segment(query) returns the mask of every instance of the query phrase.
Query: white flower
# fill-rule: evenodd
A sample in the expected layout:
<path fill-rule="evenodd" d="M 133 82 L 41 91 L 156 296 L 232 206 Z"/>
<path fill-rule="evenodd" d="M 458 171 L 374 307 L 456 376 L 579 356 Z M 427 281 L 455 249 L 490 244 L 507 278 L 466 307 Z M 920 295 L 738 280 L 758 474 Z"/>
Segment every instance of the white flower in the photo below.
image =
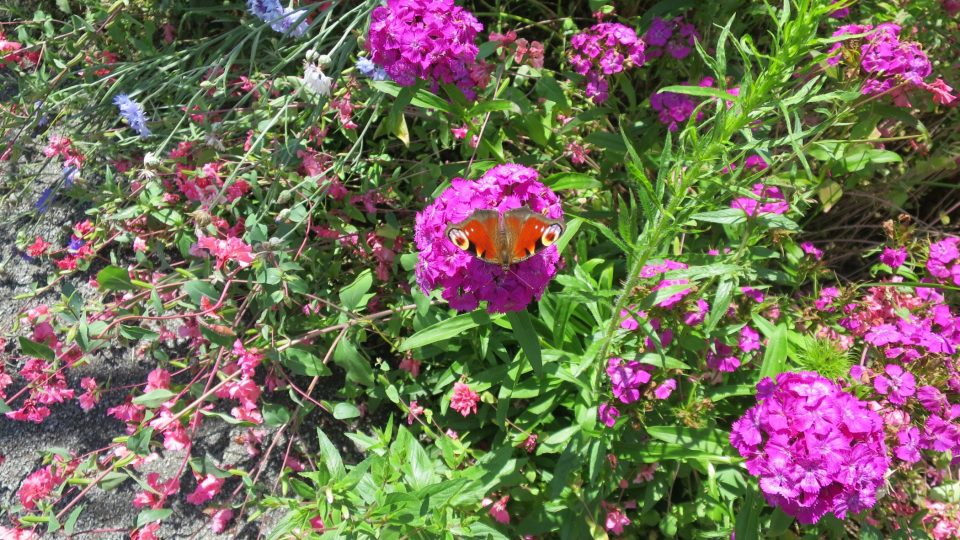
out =
<path fill-rule="evenodd" d="M 316 94 L 329 97 L 331 92 L 333 81 L 330 77 L 326 76 L 316 64 L 310 63 L 306 63 L 303 79 L 303 84 L 307 89 Z"/>

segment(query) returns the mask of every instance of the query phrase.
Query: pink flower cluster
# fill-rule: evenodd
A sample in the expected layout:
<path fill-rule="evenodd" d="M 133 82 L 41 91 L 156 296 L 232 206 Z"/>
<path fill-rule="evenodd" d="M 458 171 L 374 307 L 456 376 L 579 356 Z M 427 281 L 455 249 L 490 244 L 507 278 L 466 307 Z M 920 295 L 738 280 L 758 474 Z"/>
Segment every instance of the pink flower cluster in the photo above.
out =
<path fill-rule="evenodd" d="M 960 244 L 960 238 L 954 237 L 949 237 L 930 245 L 929 254 L 926 267 L 931 276 L 936 278 L 943 283 L 952 282 L 952 284 L 960 286 L 960 250 L 958 250 L 958 244 Z"/>
<path fill-rule="evenodd" d="M 474 40 L 484 26 L 468 11 L 455 5 L 453 0 L 387 0 L 386 4 L 373 9 L 366 45 L 374 63 L 383 67 L 388 75 L 401 86 L 411 86 L 419 79 L 430 82 L 435 92 L 441 84 L 456 84 L 471 100 L 476 97 L 475 88 L 485 86 L 489 73 L 484 65 L 475 63 L 479 50 Z"/>
<path fill-rule="evenodd" d="M 884 23 L 876 26 L 868 25 L 844 25 L 834 32 L 834 37 L 848 35 L 867 34 L 859 40 L 860 58 L 860 67 L 866 77 L 860 91 L 866 95 L 883 93 L 894 89 L 902 84 L 907 83 L 914 87 L 925 89 L 933 94 L 934 101 L 941 104 L 951 104 L 957 97 L 951 94 L 952 90 L 941 78 L 929 84 L 924 81 L 932 72 L 931 63 L 919 44 L 911 41 L 902 41 L 900 37 L 901 27 L 893 23 Z M 893 96 L 895 103 L 902 106 L 909 106 L 904 89 L 895 89 Z M 830 52 L 835 54 L 827 61 L 833 65 L 839 64 L 843 56 L 835 53 L 845 45 L 839 41 L 832 48 Z"/>
<path fill-rule="evenodd" d="M 445 234 L 446 225 L 463 221 L 477 209 L 491 209 L 501 212 L 525 206 L 552 219 L 561 218 L 563 214 L 559 197 L 537 179 L 538 175 L 535 170 L 517 164 L 504 164 L 490 169 L 477 181 L 455 178 L 449 187 L 416 217 L 414 237 L 419 254 L 416 270 L 417 282 L 425 293 L 442 286 L 442 297 L 448 301 L 451 307 L 459 311 L 470 311 L 477 308 L 480 302 L 487 302 L 487 310 L 492 313 L 523 310 L 532 301 L 540 298 L 549 282 L 557 273 L 560 256 L 555 246 L 548 247 L 538 254 L 505 270 L 498 265 L 485 262 L 456 247 Z"/>
<path fill-rule="evenodd" d="M 735 198 L 731 203 L 731 208 L 740 209 L 744 211 L 748 216 L 757 216 L 763 214 L 785 214 L 789 209 L 789 205 L 782 191 L 777 187 L 756 183 L 752 189 L 752 193 L 758 198 L 744 197 Z"/>
<path fill-rule="evenodd" d="M 700 37 L 694 25 L 684 22 L 680 15 L 669 20 L 665 20 L 655 16 L 643 38 L 648 46 L 647 57 L 656 58 L 662 56 L 664 49 L 674 58 L 680 60 L 685 58 L 691 53 Z"/>
<path fill-rule="evenodd" d="M 815 523 L 829 512 L 842 520 L 848 513 L 856 513 L 874 506 L 878 488 L 883 485 L 885 474 L 889 467 L 882 420 L 866 403 L 843 391 L 836 383 L 813 372 L 780 373 L 775 381 L 765 377 L 757 386 L 758 403 L 734 423 L 730 437 L 731 443 L 746 460 L 745 465 L 749 473 L 759 477 L 760 488 L 769 504 L 777 506 L 802 523 Z"/>
<path fill-rule="evenodd" d="M 645 43 L 636 33 L 634 29 L 619 23 L 608 23 L 601 22 L 571 37 L 569 57 L 572 68 L 577 73 L 586 77 L 586 96 L 598 104 L 607 100 L 609 96 L 609 84 L 606 78 L 611 75 L 622 72 L 627 68 L 643 66 L 645 59 Z"/>
<path fill-rule="evenodd" d="M 624 404 L 630 404 L 640 399 L 642 387 L 650 382 L 653 367 L 634 360 L 624 363 L 623 358 L 613 357 L 608 360 L 608 366 L 606 370 L 614 396 Z"/>
<path fill-rule="evenodd" d="M 687 122 L 698 106 L 698 102 L 693 96 L 671 92 L 656 92 L 650 96 L 650 105 L 658 114 L 658 118 L 661 123 L 668 126 L 669 131 L 674 132 L 678 130 L 681 123 Z M 712 86 L 714 82 L 712 78 L 707 77 L 700 81 L 699 86 L 706 87 Z M 698 111 L 696 117 L 697 123 L 703 119 L 703 111 Z M 680 83 L 686 87 L 691 83 Z"/>

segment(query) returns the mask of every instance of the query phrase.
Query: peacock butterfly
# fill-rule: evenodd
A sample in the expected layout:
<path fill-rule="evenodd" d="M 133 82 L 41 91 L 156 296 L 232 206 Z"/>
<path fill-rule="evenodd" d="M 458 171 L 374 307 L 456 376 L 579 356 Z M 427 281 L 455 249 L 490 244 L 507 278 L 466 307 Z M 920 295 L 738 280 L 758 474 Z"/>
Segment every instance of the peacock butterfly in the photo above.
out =
<path fill-rule="evenodd" d="M 512 264 L 521 262 L 532 257 L 557 241 L 565 229 L 565 225 L 562 219 L 550 219 L 533 211 L 528 207 L 521 207 L 501 213 L 494 210 L 477 210 L 466 220 L 448 225 L 445 234 L 456 247 L 488 263 L 497 264 L 505 271 Z"/>

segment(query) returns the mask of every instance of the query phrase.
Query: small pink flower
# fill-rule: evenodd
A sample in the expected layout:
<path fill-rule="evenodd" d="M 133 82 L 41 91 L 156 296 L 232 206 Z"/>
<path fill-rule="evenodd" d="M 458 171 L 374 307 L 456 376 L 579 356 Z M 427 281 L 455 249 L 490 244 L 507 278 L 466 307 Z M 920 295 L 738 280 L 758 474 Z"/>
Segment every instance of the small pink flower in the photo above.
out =
<path fill-rule="evenodd" d="M 818 261 L 822 259 L 823 255 L 823 251 L 817 248 L 810 242 L 803 242 L 800 246 L 804 253 L 811 255 L 814 259 Z"/>
<path fill-rule="evenodd" d="M 409 405 L 409 408 L 407 420 L 408 425 L 412 425 L 417 418 L 422 414 L 424 410 L 423 407 L 418 404 L 417 400 L 412 400 Z"/>
<path fill-rule="evenodd" d="M 196 505 L 200 505 L 210 500 L 219 493 L 225 480 L 224 478 L 219 478 L 211 474 L 207 474 L 203 479 L 198 481 L 198 484 L 194 492 L 186 496 L 186 500 L 192 504 Z"/>
<path fill-rule="evenodd" d="M 620 413 L 616 407 L 609 403 L 602 403 L 598 409 L 598 416 L 601 422 L 608 427 L 612 428 L 615 424 L 617 419 L 620 415 Z"/>
<path fill-rule="evenodd" d="M 233 517 L 233 511 L 227 508 L 221 508 L 214 513 L 211 517 L 210 527 L 213 532 L 219 534 L 225 531 L 229 523 Z"/>
<path fill-rule="evenodd" d="M 459 127 L 452 127 L 450 130 L 454 137 L 459 140 L 465 139 L 468 132 L 468 128 L 466 124 Z"/>
<path fill-rule="evenodd" d="M 623 533 L 624 527 L 630 524 L 631 522 L 619 508 L 613 506 L 612 510 L 608 511 L 605 523 L 605 528 L 611 532 L 618 535 Z"/>
<path fill-rule="evenodd" d="M 677 384 L 674 379 L 667 379 L 657 386 L 654 391 L 654 394 L 657 399 L 664 400 L 669 398 L 669 397 L 676 388 Z"/>
<path fill-rule="evenodd" d="M 311 519 L 309 521 L 311 526 L 315 531 L 319 532 L 323 532 L 325 529 L 325 525 L 320 515 L 316 515 Z"/>
<path fill-rule="evenodd" d="M 904 264 L 907 258 L 908 254 L 905 248 L 900 248 L 894 249 L 887 247 L 880 256 L 880 262 L 895 269 Z"/>
<path fill-rule="evenodd" d="M 457 440 L 459 439 L 459 435 L 456 431 L 451 429 L 446 429 L 445 434 L 453 440 Z"/>
<path fill-rule="evenodd" d="M 476 392 L 472 391 L 468 385 L 463 383 L 457 382 L 454 386 L 454 390 L 450 402 L 450 407 L 459 412 L 462 416 L 466 417 L 477 412 L 477 407 L 480 397 Z"/>
<path fill-rule="evenodd" d="M 400 361 L 399 368 L 409 372 L 414 378 L 418 377 L 420 370 L 421 366 L 421 362 L 415 359 L 411 356 L 405 356 L 403 360 Z"/>
<path fill-rule="evenodd" d="M 529 453 L 533 453 L 535 450 L 537 445 L 538 435 L 533 433 L 531 433 L 524 441 L 520 446 Z"/>
<path fill-rule="evenodd" d="M 497 501 L 490 504 L 492 501 L 486 498 L 484 500 L 484 508 L 488 505 L 490 506 L 488 513 L 496 522 L 503 524 L 509 524 L 510 520 L 510 516 L 506 509 L 506 505 L 510 498 L 509 496 L 504 496 Z"/>
<path fill-rule="evenodd" d="M 147 245 L 145 240 L 138 236 L 133 240 L 133 248 L 135 252 L 143 252 L 147 251 Z"/>

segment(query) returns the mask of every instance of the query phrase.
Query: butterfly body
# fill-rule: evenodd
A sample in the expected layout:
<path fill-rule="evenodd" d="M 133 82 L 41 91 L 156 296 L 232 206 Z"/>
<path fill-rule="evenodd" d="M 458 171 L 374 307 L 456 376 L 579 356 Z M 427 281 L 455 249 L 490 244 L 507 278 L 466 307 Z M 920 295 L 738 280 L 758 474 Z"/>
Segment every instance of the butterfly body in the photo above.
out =
<path fill-rule="evenodd" d="M 477 210 L 466 220 L 448 225 L 446 229 L 446 235 L 456 247 L 486 262 L 499 265 L 505 271 L 511 265 L 529 259 L 558 240 L 566 227 L 562 219 L 551 219 L 532 211 L 528 206 L 507 211 L 502 214 L 494 210 Z"/>

